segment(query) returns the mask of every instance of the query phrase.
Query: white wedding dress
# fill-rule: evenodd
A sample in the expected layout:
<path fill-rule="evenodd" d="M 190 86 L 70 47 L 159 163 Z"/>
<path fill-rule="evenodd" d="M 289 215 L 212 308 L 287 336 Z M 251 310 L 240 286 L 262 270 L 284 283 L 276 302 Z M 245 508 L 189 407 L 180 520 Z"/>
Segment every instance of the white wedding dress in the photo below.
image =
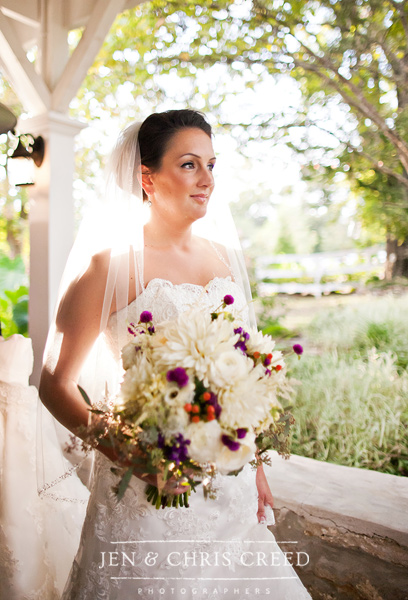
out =
<path fill-rule="evenodd" d="M 257 524 L 257 492 L 254 470 L 248 465 L 236 476 L 217 476 L 217 500 L 205 500 L 200 486 L 191 494 L 189 508 L 167 508 L 158 510 L 147 502 L 144 490 L 146 484 L 134 477 L 122 500 L 118 503 L 111 488 L 117 483 L 117 477 L 111 473 L 112 462 L 97 451 L 91 493 L 79 548 L 63 596 L 63 600 L 132 600 L 138 598 L 210 599 L 214 598 L 226 600 L 253 597 L 280 600 L 305 600 L 311 598 L 290 564 L 291 556 L 286 561 L 274 537 L 265 524 Z M 245 300 L 239 287 L 229 278 L 214 278 L 205 288 L 189 283 L 177 285 L 162 279 L 153 279 L 128 309 L 128 320 L 137 322 L 143 309 L 151 311 L 155 322 L 172 319 L 196 302 L 201 302 L 204 308 L 219 306 L 225 294 L 232 294 L 236 300 L 232 308 L 245 310 Z M 115 342 L 118 330 L 123 338 L 119 340 L 121 346 L 127 342 L 125 310 L 110 316 L 106 336 Z"/>

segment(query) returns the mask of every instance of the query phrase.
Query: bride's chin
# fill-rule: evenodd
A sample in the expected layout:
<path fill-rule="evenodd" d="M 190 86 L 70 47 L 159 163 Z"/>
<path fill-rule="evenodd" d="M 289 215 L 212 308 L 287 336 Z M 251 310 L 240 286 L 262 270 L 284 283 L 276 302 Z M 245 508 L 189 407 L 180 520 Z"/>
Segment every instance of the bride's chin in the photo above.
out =
<path fill-rule="evenodd" d="M 207 210 L 207 205 L 200 207 L 194 212 L 196 213 L 195 220 L 203 218 L 206 214 Z"/>

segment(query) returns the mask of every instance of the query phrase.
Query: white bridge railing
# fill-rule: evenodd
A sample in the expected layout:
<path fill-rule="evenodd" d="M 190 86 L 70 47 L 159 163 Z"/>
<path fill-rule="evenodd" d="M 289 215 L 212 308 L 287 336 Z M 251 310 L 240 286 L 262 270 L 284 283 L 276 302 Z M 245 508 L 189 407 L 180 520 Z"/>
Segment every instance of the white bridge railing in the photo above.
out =
<path fill-rule="evenodd" d="M 349 275 L 358 275 L 362 279 L 370 275 L 382 275 L 387 254 L 382 246 L 374 246 L 360 250 L 348 250 L 310 254 L 299 254 L 273 255 L 258 258 L 256 265 L 256 278 L 258 282 L 258 293 L 263 296 L 275 293 L 283 293 L 290 294 L 299 293 L 320 296 L 324 293 L 337 292 L 347 293 L 353 290 L 358 282 L 358 278 L 351 279 Z"/>

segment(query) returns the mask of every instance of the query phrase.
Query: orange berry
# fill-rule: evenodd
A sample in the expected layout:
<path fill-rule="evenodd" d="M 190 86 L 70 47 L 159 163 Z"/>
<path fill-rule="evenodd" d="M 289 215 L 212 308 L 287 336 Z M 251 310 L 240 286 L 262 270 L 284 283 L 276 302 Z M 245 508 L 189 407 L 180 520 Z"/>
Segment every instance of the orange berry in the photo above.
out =
<path fill-rule="evenodd" d="M 267 357 L 270 361 L 273 357 L 273 354 L 271 353 L 270 352 L 267 356 Z"/>
<path fill-rule="evenodd" d="M 197 423 L 200 421 L 200 417 L 198 415 L 194 415 L 192 418 L 192 422 Z"/>
<path fill-rule="evenodd" d="M 200 407 L 196 404 L 192 406 L 192 412 L 194 413 L 198 413 L 200 411 Z"/>
<path fill-rule="evenodd" d="M 208 405 L 207 408 L 207 413 L 209 413 L 210 415 L 210 413 L 214 414 L 215 412 L 215 407 L 212 405 Z"/>
<path fill-rule="evenodd" d="M 215 414 L 211 413 L 210 412 L 207 416 L 207 421 L 211 421 L 215 419 Z"/>
<path fill-rule="evenodd" d="M 192 407 L 191 403 L 186 403 L 184 406 L 185 411 L 187 412 L 191 412 L 192 408 Z"/>
<path fill-rule="evenodd" d="M 280 371 L 282 368 L 282 366 L 280 365 L 276 365 L 275 368 L 276 371 Z"/>
<path fill-rule="evenodd" d="M 207 401 L 211 399 L 211 394 L 208 392 L 204 392 L 203 397 L 204 401 Z"/>
<path fill-rule="evenodd" d="M 260 352 L 256 351 L 255 351 L 253 355 L 256 360 L 261 356 Z"/>

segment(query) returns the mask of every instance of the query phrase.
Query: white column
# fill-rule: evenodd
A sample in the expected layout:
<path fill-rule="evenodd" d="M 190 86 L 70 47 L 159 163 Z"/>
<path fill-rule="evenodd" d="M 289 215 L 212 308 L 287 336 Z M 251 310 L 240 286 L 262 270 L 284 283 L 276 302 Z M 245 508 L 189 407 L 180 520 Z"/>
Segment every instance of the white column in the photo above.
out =
<path fill-rule="evenodd" d="M 74 138 L 86 125 L 57 112 L 48 112 L 20 122 L 19 129 L 24 132 L 42 136 L 45 141 L 45 155 L 43 164 L 36 171 L 36 183 L 30 189 L 29 223 L 30 227 L 30 274 L 29 311 L 29 334 L 33 341 L 34 355 L 34 367 L 31 384 L 38 386 L 45 343 L 49 325 L 56 303 L 60 279 L 73 241 L 74 222 L 72 186 L 74 170 Z"/>

